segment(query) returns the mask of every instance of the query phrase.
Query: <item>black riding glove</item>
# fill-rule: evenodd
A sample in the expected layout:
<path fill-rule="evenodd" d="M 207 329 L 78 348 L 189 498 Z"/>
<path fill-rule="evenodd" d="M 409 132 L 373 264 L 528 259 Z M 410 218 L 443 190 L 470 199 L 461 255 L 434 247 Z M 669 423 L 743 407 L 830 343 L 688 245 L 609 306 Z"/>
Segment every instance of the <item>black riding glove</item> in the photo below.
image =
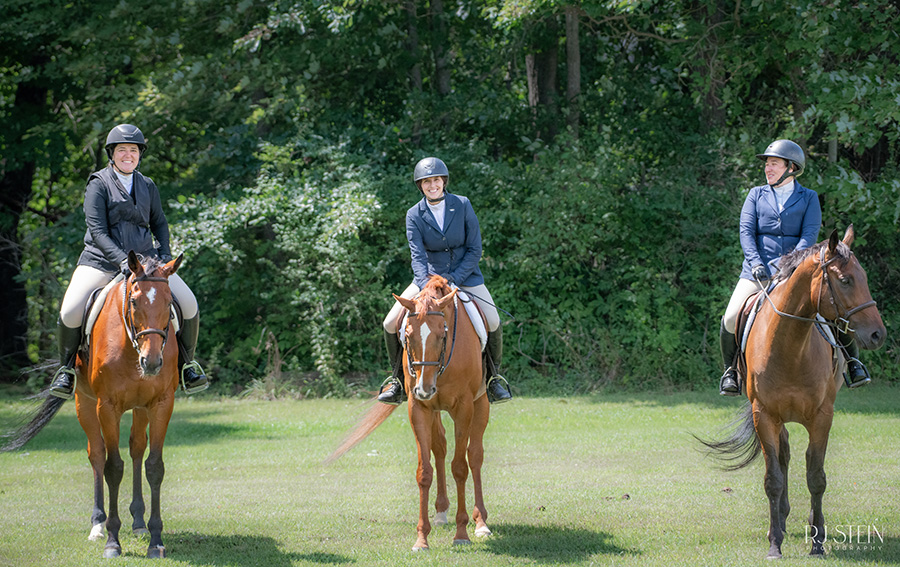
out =
<path fill-rule="evenodd" d="M 759 265 L 753 266 L 751 270 L 752 275 L 756 280 L 761 281 L 765 281 L 769 279 L 769 275 L 767 270 L 764 265 L 760 264 Z"/>

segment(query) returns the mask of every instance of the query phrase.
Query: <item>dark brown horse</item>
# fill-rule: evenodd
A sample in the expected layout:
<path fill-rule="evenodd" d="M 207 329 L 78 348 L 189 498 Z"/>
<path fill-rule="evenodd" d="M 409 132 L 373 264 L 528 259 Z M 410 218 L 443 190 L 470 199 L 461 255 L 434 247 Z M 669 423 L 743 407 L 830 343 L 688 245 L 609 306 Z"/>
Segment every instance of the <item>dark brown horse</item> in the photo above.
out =
<path fill-rule="evenodd" d="M 147 557 L 165 557 L 165 549 L 161 538 L 160 489 L 164 477 L 163 446 L 179 380 L 177 344 L 169 323 L 173 299 L 167 278 L 177 271 L 183 256 L 165 264 L 150 260 L 144 267 L 132 251 L 128 258 L 131 275 L 110 289 L 92 332 L 87 350 L 79 352 L 76 362 L 77 385 L 75 395 L 77 417 L 88 438 L 88 454 L 94 477 L 94 508 L 91 516 L 92 528 L 89 539 L 100 539 L 105 525 L 108 535 L 103 555 L 110 558 L 121 555 L 119 532 L 121 524 L 118 506 L 119 489 L 124 470 L 124 463 L 119 451 L 120 423 L 123 413 L 132 409 L 133 416 L 130 440 L 130 450 L 133 466 L 133 491 L 130 509 L 135 533 L 151 533 Z M 65 400 L 50 396 L 46 400 L 33 418 L 3 450 L 19 448 L 36 435 L 54 416 Z M 145 525 L 141 462 L 148 445 L 148 427 L 150 451 L 146 461 L 146 476 L 151 489 L 151 507 L 149 523 Z M 104 511 L 104 476 L 109 490 L 109 516 Z"/>
<path fill-rule="evenodd" d="M 746 342 L 746 380 L 749 403 L 744 410 L 739 427 L 729 440 L 703 443 L 717 456 L 734 464 L 726 468 L 734 470 L 747 466 L 762 452 L 765 460 L 765 490 L 769 503 L 769 558 L 779 558 L 790 507 L 787 492 L 787 480 L 790 452 L 785 422 L 801 423 L 810 434 L 806 456 L 808 485 L 811 501 L 809 521 L 813 556 L 823 556 L 825 527 L 822 502 L 826 486 L 824 462 L 837 392 L 841 387 L 844 362 L 833 337 L 838 334 L 825 331 L 825 326 L 847 332 L 865 349 L 878 349 L 885 340 L 886 330 L 869 290 L 866 274 L 850 248 L 855 235 L 851 224 L 841 243 L 835 230 L 828 240 L 805 250 L 793 252 L 782 258 L 776 286 L 761 307 Z M 816 325 L 817 314 L 827 321 L 824 325 Z"/>
<path fill-rule="evenodd" d="M 455 431 L 455 452 L 450 466 L 457 488 L 456 531 L 453 544 L 469 544 L 470 540 L 467 532 L 466 483 L 470 470 L 474 486 L 475 507 L 472 513 L 476 526 L 475 535 L 481 537 L 492 534 L 486 523 L 488 514 L 483 502 L 481 469 L 483 461 L 483 436 L 489 420 L 489 405 L 484 389 L 485 380 L 479 337 L 455 293 L 441 276 L 433 276 L 414 301 L 394 296 L 410 313 L 403 328 L 405 387 L 409 394 L 408 411 L 416 442 L 418 458 L 417 479 L 419 490 L 419 518 L 414 551 L 427 550 L 431 525 L 428 515 L 429 490 L 436 476 L 437 496 L 435 503 L 435 523 L 446 524 L 449 505 L 446 486 L 445 462 L 447 447 L 441 412 L 446 410 L 453 420 Z M 396 407 L 377 403 L 362 422 L 328 460 L 333 461 L 348 451 L 384 421 Z M 434 454 L 434 467 L 430 462 Z"/>

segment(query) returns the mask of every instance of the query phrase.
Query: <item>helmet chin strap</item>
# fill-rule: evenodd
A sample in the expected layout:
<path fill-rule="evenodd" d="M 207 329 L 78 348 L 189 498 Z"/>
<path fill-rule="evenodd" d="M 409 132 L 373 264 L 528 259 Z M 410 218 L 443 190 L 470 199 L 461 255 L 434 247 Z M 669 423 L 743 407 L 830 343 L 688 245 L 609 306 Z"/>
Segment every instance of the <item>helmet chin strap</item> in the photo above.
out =
<path fill-rule="evenodd" d="M 782 175 L 776 182 L 771 185 L 773 188 L 779 186 L 787 178 L 791 176 L 796 176 L 796 172 L 789 166 Z"/>
<path fill-rule="evenodd" d="M 427 197 L 426 198 L 427 202 L 431 204 L 436 204 L 444 200 L 446 196 L 446 194 L 442 194 L 442 196 L 437 199 L 433 200 Z"/>

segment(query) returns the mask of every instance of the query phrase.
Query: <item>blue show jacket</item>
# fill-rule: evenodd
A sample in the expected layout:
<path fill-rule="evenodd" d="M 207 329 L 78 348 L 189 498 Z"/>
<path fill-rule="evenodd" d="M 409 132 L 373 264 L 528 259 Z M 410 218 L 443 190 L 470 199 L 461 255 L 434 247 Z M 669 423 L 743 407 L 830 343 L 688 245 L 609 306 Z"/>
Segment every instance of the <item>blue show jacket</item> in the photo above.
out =
<path fill-rule="evenodd" d="M 817 193 L 794 181 L 794 190 L 787 200 L 782 212 L 778 213 L 774 191 L 770 185 L 757 186 L 751 189 L 742 208 L 740 223 L 740 240 L 744 255 L 741 278 L 752 280 L 751 267 L 760 264 L 765 265 L 771 278 L 777 269 L 779 260 L 783 255 L 796 249 L 801 250 L 814 245 L 817 241 L 822 219 L 822 215 Z"/>
<path fill-rule="evenodd" d="M 484 279 L 478 265 L 482 255 L 482 247 L 479 222 L 470 201 L 466 197 L 446 193 L 444 226 L 442 231 L 428 207 L 424 198 L 406 212 L 406 229 L 411 255 L 411 262 L 415 284 L 422 290 L 431 274 L 437 274 L 452 280 L 458 286 L 476 286 L 484 283 Z"/>

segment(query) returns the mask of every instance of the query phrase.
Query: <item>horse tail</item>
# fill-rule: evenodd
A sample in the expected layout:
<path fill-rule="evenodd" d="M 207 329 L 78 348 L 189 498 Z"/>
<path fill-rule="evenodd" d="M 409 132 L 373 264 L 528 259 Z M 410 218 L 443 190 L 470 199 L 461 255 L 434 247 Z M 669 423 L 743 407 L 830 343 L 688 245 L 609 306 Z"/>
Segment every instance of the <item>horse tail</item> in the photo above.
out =
<path fill-rule="evenodd" d="M 324 463 L 329 464 L 337 460 L 361 442 L 389 417 L 399 406 L 380 403 L 376 403 L 362 418 L 353 430 L 345 438 L 337 449 L 325 459 Z"/>
<path fill-rule="evenodd" d="M 722 463 L 721 468 L 727 471 L 737 471 L 751 464 L 761 454 L 761 445 L 753 424 L 753 417 L 752 406 L 748 401 L 732 422 L 724 428 L 731 431 L 725 439 L 720 440 L 708 441 L 693 435 L 694 438 L 706 447 L 707 453 Z"/>
<path fill-rule="evenodd" d="M 34 396 L 30 399 L 44 399 L 37 409 L 26 415 L 21 419 L 22 423 L 10 431 L 0 436 L 11 439 L 0 447 L 0 452 L 9 452 L 21 448 L 37 435 L 55 416 L 66 400 L 50 395 L 48 390 Z"/>

